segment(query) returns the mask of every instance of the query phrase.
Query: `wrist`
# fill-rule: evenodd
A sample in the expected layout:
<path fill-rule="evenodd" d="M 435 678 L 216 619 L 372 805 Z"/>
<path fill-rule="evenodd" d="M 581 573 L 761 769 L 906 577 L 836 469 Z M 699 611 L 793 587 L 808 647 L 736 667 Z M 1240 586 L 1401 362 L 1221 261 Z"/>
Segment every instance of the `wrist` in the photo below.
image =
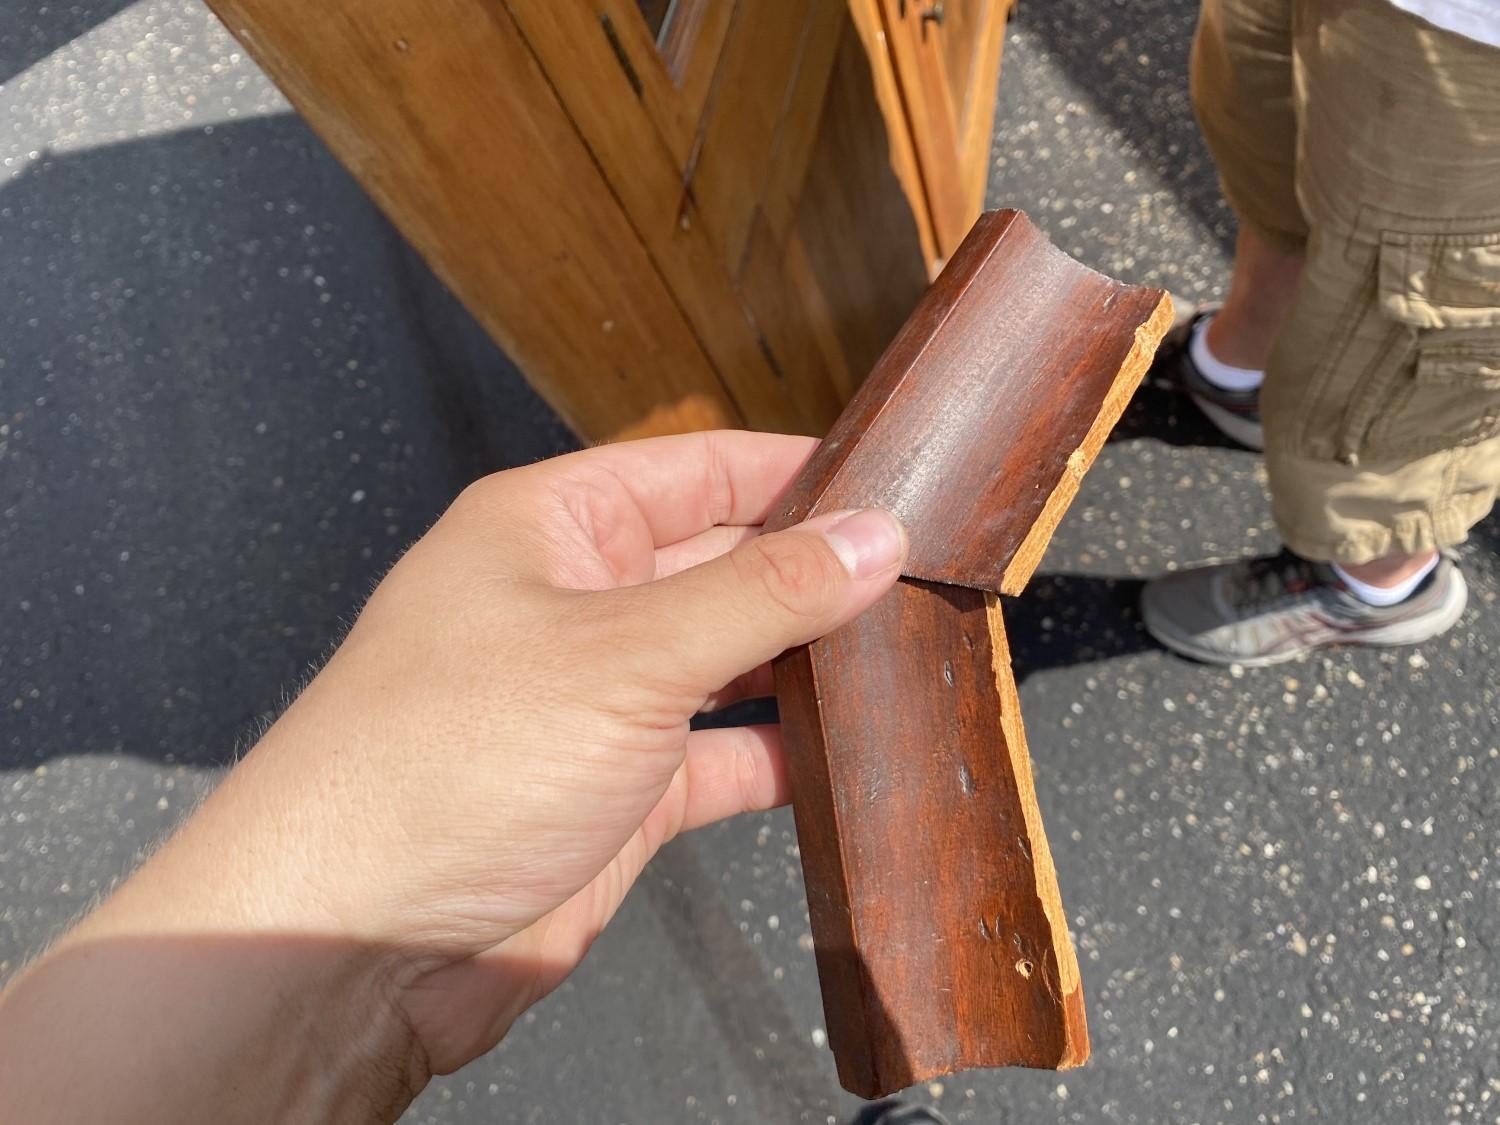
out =
<path fill-rule="evenodd" d="M 244 786 L 217 796 L 100 908 L 66 936 L 7 993 L 0 1036 L 13 1037 L 30 1068 L 43 1043 L 27 1044 L 27 1027 L 64 1029 L 52 1057 L 94 1060 L 72 1068 L 95 1076 L 74 1087 L 78 1112 L 38 1119 L 133 1119 L 129 1113 L 98 1112 L 139 1090 L 142 1110 L 169 1100 L 172 1120 L 223 1119 L 224 1091 L 235 1090 L 233 1120 L 393 1121 L 430 1078 L 425 1053 L 400 1002 L 410 959 L 388 942 L 361 933 L 324 901 L 308 861 Z M 134 1043 L 150 1044 L 149 1056 L 132 1052 Z M 181 1072 L 184 1058 L 194 1059 L 190 1077 Z"/>
<path fill-rule="evenodd" d="M 26 1121 L 161 1120 L 374 1122 L 395 1120 L 428 1079 L 412 1035 L 386 997 L 367 988 L 368 969 L 346 950 L 330 950 L 294 940 L 80 935 L 58 946 L 5 990 L 0 1009 L 0 1117 Z"/>

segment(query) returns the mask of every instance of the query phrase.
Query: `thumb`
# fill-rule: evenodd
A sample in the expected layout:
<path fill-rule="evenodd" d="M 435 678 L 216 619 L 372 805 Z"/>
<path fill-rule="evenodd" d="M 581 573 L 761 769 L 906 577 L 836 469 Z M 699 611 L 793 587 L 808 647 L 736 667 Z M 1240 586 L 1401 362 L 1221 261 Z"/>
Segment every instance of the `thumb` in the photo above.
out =
<path fill-rule="evenodd" d="M 907 554 L 907 538 L 901 523 L 885 510 L 869 509 L 822 514 L 791 529 L 761 535 L 710 561 L 635 590 L 649 603 L 641 608 L 657 625 L 660 647 L 656 647 L 657 673 L 707 694 L 792 647 L 819 638 L 863 612 L 891 588 L 898 577 Z"/>

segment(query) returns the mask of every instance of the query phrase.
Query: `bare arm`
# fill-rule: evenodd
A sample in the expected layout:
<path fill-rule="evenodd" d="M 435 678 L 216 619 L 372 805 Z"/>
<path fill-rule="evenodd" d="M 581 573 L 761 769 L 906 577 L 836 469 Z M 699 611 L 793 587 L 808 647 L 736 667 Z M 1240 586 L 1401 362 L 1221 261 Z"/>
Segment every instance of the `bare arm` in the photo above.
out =
<path fill-rule="evenodd" d="M 101 907 L 0 994 L 0 1119 L 23 1121 L 392 1121 L 426 1083 L 494 1047 L 517 1016 L 571 972 L 653 853 L 679 831 L 788 799 L 775 728 L 688 729 L 694 712 L 770 686 L 764 661 L 852 619 L 894 583 L 906 548 L 899 525 L 885 513 L 835 514 L 765 537 L 758 525 L 813 448 L 808 439 L 718 433 L 606 447 L 491 478 L 471 488 L 381 584 L 340 650 L 286 714 L 171 841 Z"/>

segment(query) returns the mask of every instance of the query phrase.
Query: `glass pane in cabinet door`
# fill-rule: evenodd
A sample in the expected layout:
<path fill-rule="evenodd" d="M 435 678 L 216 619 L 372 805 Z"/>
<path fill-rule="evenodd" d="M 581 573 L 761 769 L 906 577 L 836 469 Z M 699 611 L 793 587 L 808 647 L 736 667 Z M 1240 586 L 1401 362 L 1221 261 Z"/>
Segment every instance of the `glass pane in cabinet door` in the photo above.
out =
<path fill-rule="evenodd" d="M 660 43 L 664 31 L 670 23 L 672 11 L 677 5 L 676 0 L 637 0 L 642 15 L 656 40 Z"/>
<path fill-rule="evenodd" d="M 733 6 L 733 0 L 637 0 L 638 5 L 672 77 L 680 83 L 691 64 L 693 51 L 699 44 L 700 33 L 714 25 L 721 34 L 728 21 L 727 16 Z"/>

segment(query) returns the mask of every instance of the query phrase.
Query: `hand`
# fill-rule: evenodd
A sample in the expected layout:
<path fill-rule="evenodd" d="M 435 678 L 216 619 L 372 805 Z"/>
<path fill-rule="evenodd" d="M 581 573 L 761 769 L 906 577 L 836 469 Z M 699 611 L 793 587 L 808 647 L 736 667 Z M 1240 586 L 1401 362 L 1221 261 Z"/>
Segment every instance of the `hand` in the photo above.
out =
<path fill-rule="evenodd" d="M 770 727 L 689 731 L 694 713 L 770 689 L 769 658 L 836 628 L 872 604 L 894 583 L 906 555 L 904 533 L 883 511 L 824 516 L 787 531 L 762 536 L 758 525 L 815 447 L 810 439 L 718 432 L 605 447 L 491 477 L 471 487 L 381 583 L 338 652 L 181 834 L 104 909 L 93 930 L 147 932 L 156 911 L 171 913 L 173 927 L 319 935 L 380 953 L 362 971 L 405 1030 L 406 1059 L 379 1060 L 413 1092 L 432 1074 L 450 1071 L 491 1048 L 524 1009 L 558 984 L 586 952 L 652 854 L 677 833 L 735 813 L 774 806 L 788 798 L 777 729 Z"/>
<path fill-rule="evenodd" d="M 852 618 L 887 590 L 903 562 L 903 537 L 896 520 L 881 512 L 821 519 L 794 532 L 758 538 L 758 525 L 815 446 L 810 440 L 716 433 L 603 448 L 488 479 L 470 489 L 382 583 L 339 653 L 267 741 L 286 745 L 309 793 L 306 747 L 317 747 L 327 786 L 368 795 L 320 821 L 333 829 L 326 866 L 341 877 L 320 891 L 327 906 L 358 920 L 366 936 L 409 950 L 400 996 L 435 1072 L 447 1072 L 491 1048 L 519 1012 L 556 986 L 588 949 L 650 857 L 679 831 L 788 800 L 776 728 L 688 731 L 695 712 L 771 688 L 767 660 Z"/>

